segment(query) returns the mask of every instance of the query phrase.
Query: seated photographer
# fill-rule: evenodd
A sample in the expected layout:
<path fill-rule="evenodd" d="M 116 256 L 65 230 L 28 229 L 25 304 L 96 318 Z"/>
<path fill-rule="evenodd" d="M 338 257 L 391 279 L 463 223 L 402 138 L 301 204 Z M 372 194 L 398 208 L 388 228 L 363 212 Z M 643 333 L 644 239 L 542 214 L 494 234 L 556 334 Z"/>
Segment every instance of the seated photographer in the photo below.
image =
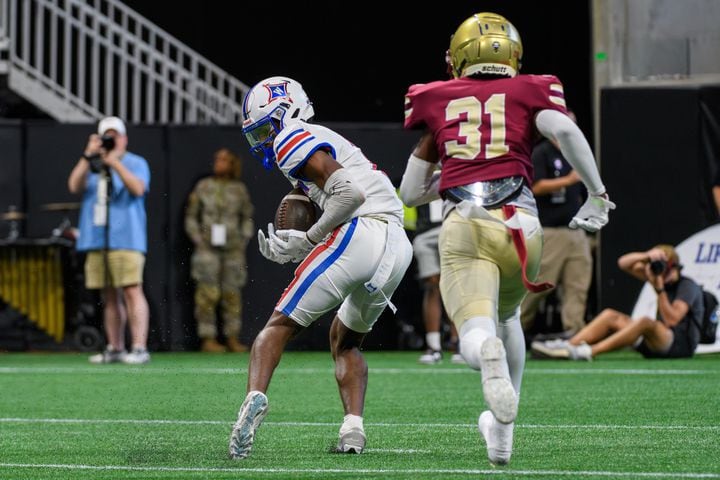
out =
<path fill-rule="evenodd" d="M 639 279 L 649 282 L 657 294 L 657 318 L 644 317 L 634 318 L 613 309 L 605 309 L 586 326 L 569 340 L 553 340 L 532 343 L 531 347 L 534 357 L 590 361 L 599 354 L 632 346 L 646 358 L 671 358 L 692 357 L 699 340 L 699 324 L 703 315 L 702 288 L 692 280 L 681 275 L 682 266 L 673 246 L 660 244 L 645 252 L 632 252 L 619 257 L 618 264 L 622 270 Z"/>

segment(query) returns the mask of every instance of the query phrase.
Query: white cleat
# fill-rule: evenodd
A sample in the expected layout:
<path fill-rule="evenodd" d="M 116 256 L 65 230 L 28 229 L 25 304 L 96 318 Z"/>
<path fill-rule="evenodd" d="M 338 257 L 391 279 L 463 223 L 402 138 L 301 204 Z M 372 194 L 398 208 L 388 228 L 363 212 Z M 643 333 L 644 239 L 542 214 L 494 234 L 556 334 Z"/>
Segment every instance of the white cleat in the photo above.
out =
<path fill-rule="evenodd" d="M 531 351 L 534 356 L 539 358 L 558 359 L 569 359 L 569 343 L 564 340 L 550 340 L 548 341 L 533 341 L 531 344 Z"/>
<path fill-rule="evenodd" d="M 234 424 L 230 439 L 229 450 L 229 455 L 231 459 L 241 459 L 246 458 L 250 454 L 254 439 L 255 432 L 259 427 L 266 415 L 268 410 L 268 400 L 265 394 L 258 391 L 249 392 L 238 413 L 238 419 Z"/>
<path fill-rule="evenodd" d="M 454 364 L 460 364 L 464 365 L 467 364 L 467 363 L 464 358 L 460 353 L 453 353 L 451 357 L 451 363 Z"/>
<path fill-rule="evenodd" d="M 336 453 L 353 453 L 358 454 L 362 453 L 365 447 L 366 439 L 364 431 L 361 427 L 351 427 L 347 429 L 340 428 L 339 439 L 336 449 Z"/>
<path fill-rule="evenodd" d="M 119 351 L 107 347 L 103 352 L 93 355 L 88 358 L 89 362 L 93 364 L 100 364 L 119 363 L 124 361 L 124 357 L 128 354 L 125 350 Z"/>
<path fill-rule="evenodd" d="M 571 345 L 568 341 L 556 340 L 541 342 L 532 342 L 531 346 L 531 350 L 534 355 L 541 358 L 563 359 L 589 361 L 593 361 L 592 351 L 592 347 L 588 344 L 584 342 L 579 345 Z"/>
<path fill-rule="evenodd" d="M 584 342 L 579 345 L 572 345 L 568 344 L 569 358 L 572 360 L 591 361 L 593 360 L 592 351 L 592 347 Z"/>
<path fill-rule="evenodd" d="M 442 360 L 443 355 L 441 351 L 434 350 L 428 349 L 424 354 L 419 357 L 418 362 L 425 365 L 434 365 L 440 363 Z"/>
<path fill-rule="evenodd" d="M 507 424 L 503 424 L 496 421 L 491 411 L 483 411 L 478 420 L 478 428 L 484 439 L 486 444 L 488 459 L 491 464 L 498 466 L 508 465 L 512 453 L 513 435 L 514 423 Z"/>
<path fill-rule="evenodd" d="M 483 344 L 481 348 L 481 360 L 482 382 L 484 399 L 495 417 L 499 422 L 508 424 L 514 421 L 517 415 L 518 407 L 518 399 L 514 388 L 510 380 L 505 349 L 501 340 L 497 337 L 489 337 Z"/>
<path fill-rule="evenodd" d="M 149 363 L 151 358 L 149 352 L 145 349 L 134 349 L 128 353 L 122 358 L 122 362 L 126 364 L 136 365 L 140 365 Z"/>

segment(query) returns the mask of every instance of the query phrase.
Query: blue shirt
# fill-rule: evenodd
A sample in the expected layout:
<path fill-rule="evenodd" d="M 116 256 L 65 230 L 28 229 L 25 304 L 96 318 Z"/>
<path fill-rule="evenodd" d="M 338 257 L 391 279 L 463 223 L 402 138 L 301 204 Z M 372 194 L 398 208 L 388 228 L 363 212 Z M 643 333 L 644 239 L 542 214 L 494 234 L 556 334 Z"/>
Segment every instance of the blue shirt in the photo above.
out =
<path fill-rule="evenodd" d="M 117 172 L 111 169 L 112 187 L 112 193 L 109 203 L 109 250 L 123 249 L 139 251 L 146 254 L 147 246 L 147 226 L 145 204 L 145 196 L 149 190 L 150 180 L 150 173 L 148 163 L 144 158 L 130 152 L 126 152 L 121 161 L 124 166 L 145 185 L 145 193 L 138 197 L 134 196 L 128 191 Z M 99 250 L 105 248 L 105 226 L 94 226 L 93 219 L 94 206 L 97 202 L 97 189 L 101 174 L 89 173 L 86 182 L 86 188 L 83 197 L 79 221 L 80 234 L 76 247 L 78 251 Z"/>

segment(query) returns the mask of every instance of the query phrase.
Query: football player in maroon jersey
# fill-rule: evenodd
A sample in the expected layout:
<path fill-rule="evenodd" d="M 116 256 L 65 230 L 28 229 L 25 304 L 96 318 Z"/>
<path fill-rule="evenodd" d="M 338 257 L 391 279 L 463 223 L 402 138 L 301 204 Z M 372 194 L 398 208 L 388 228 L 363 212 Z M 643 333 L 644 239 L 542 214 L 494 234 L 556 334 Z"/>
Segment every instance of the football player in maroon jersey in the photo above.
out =
<path fill-rule="evenodd" d="M 531 152 L 537 133 L 557 141 L 563 154 L 578 173 L 590 195 L 570 223 L 570 227 L 595 232 L 608 223 L 608 212 L 616 206 L 608 198 L 589 145 L 581 131 L 567 115 L 562 85 L 557 77 L 550 75 L 519 75 L 522 53 L 521 39 L 515 27 L 505 18 L 493 13 L 478 13 L 465 20 L 452 37 L 446 57 L 453 79 L 410 86 L 405 99 L 405 128 L 426 130 L 409 159 L 400 188 L 401 199 L 409 206 L 419 205 L 440 197 L 444 199 L 442 229 L 439 242 L 441 261 L 440 289 L 447 312 L 458 329 L 462 355 L 470 367 L 481 371 L 483 395 L 489 409 L 481 413 L 478 424 L 486 443 L 489 460 L 494 464 L 507 464 L 511 457 L 513 429 L 526 353 L 524 337 L 520 321 L 520 305 L 528 290 L 541 291 L 552 285 L 533 283 L 539 269 L 543 239 L 535 202 L 530 188 L 533 172 Z M 436 173 L 437 162 L 442 163 L 442 169 Z"/>

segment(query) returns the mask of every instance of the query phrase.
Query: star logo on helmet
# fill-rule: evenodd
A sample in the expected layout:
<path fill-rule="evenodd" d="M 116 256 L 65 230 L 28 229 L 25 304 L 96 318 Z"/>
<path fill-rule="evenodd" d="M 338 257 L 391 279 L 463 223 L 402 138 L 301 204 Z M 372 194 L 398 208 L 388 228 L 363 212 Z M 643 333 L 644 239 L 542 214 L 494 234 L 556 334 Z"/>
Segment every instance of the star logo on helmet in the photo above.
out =
<path fill-rule="evenodd" d="M 287 97 L 287 82 L 276 84 L 269 84 L 264 86 L 269 92 L 269 102 L 276 98 Z"/>
<path fill-rule="evenodd" d="M 496 53 L 498 52 L 500 47 L 500 43 L 498 41 L 494 41 L 492 44 L 492 47 L 494 51 L 494 53 Z"/>

